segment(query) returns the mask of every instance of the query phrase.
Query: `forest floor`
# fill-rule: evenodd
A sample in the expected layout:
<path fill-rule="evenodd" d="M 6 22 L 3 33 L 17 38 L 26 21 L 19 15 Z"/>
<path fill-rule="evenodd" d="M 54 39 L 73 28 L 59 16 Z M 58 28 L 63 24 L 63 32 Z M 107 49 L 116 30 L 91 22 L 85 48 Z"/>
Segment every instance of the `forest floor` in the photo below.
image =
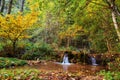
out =
<path fill-rule="evenodd" d="M 31 65 L 32 68 L 35 68 L 40 71 L 40 73 L 39 77 L 44 80 L 103 80 L 104 77 L 97 74 L 99 71 L 104 69 L 103 67 L 99 66 L 83 65 L 76 64 L 68 66 L 65 66 L 51 62 L 47 62 L 43 61 L 42 63 L 38 63 L 38 64 L 36 62 L 33 61 L 32 63 L 36 63 L 36 64 Z"/>
<path fill-rule="evenodd" d="M 93 75 L 89 75 L 81 73 L 80 72 L 76 74 L 72 74 L 67 72 L 55 71 L 48 71 L 45 70 L 40 72 L 41 74 L 39 76 L 41 79 L 46 80 L 103 80 L 104 77 L 103 76 Z"/>

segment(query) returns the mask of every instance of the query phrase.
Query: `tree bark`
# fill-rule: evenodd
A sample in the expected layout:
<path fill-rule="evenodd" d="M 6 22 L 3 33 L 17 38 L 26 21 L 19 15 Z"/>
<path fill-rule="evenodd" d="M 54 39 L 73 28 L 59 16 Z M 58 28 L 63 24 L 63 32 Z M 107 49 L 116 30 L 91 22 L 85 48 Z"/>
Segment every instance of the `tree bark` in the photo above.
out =
<path fill-rule="evenodd" d="M 1 0 L 0 1 L 0 7 L 1 5 Z"/>
<path fill-rule="evenodd" d="M 116 16 L 117 15 L 119 15 L 120 14 L 118 9 L 115 3 L 115 0 L 106 0 L 107 3 L 111 10 L 111 13 L 114 26 L 119 40 L 120 42 L 120 34 L 117 21 Z"/>
<path fill-rule="evenodd" d="M 9 0 L 8 11 L 7 13 L 10 14 L 12 9 L 13 0 Z"/>
<path fill-rule="evenodd" d="M 69 48 L 70 42 L 70 38 L 68 36 L 67 41 L 67 48 Z"/>
<path fill-rule="evenodd" d="M 1 5 L 0 9 L 0 13 L 2 13 L 4 11 L 5 1 L 6 0 L 0 0 L 0 7 Z"/>
<path fill-rule="evenodd" d="M 116 18 L 115 12 L 113 10 L 112 13 L 112 18 L 116 32 L 117 32 L 118 39 L 120 40 L 120 34 L 117 21 Z"/>
<path fill-rule="evenodd" d="M 15 54 L 16 50 L 16 41 L 14 41 L 12 42 L 13 50 L 13 54 Z"/>
<path fill-rule="evenodd" d="M 21 0 L 21 5 L 20 12 L 23 12 L 24 8 L 24 6 L 25 0 Z"/>
<path fill-rule="evenodd" d="M 109 52 L 111 52 L 111 48 L 110 47 L 109 42 L 106 38 L 106 43 L 108 51 Z"/>

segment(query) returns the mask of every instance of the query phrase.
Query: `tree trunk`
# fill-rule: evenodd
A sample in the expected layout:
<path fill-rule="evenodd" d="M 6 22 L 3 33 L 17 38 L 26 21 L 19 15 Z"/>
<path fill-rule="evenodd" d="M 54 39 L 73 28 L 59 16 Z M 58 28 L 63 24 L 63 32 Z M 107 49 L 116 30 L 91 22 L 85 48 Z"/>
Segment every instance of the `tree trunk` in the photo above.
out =
<path fill-rule="evenodd" d="M 1 5 L 1 0 L 0 1 L 0 7 Z"/>
<path fill-rule="evenodd" d="M 14 41 L 12 42 L 13 50 L 13 54 L 15 54 L 16 50 L 16 41 Z"/>
<path fill-rule="evenodd" d="M 111 52 L 110 45 L 109 46 L 109 42 L 106 38 L 106 43 L 108 51 L 109 52 Z"/>
<path fill-rule="evenodd" d="M 117 21 L 116 18 L 115 12 L 113 10 L 112 13 L 112 18 L 116 32 L 117 32 L 118 39 L 120 40 L 120 34 Z"/>
<path fill-rule="evenodd" d="M 5 1 L 6 0 L 0 0 L 0 7 L 1 5 L 0 9 L 0 13 L 2 13 L 4 11 Z"/>
<path fill-rule="evenodd" d="M 20 12 L 23 12 L 24 8 L 24 6 L 25 0 L 21 0 L 21 5 Z"/>
<path fill-rule="evenodd" d="M 67 48 L 69 48 L 70 42 L 70 38 L 68 36 L 67 41 Z"/>
<path fill-rule="evenodd" d="M 58 41 L 58 47 L 60 47 L 62 42 L 62 41 L 61 37 Z"/>
<path fill-rule="evenodd" d="M 115 3 L 115 0 L 106 0 L 106 1 L 108 5 L 111 9 L 112 14 L 111 12 L 112 16 L 112 18 L 115 29 L 119 40 L 120 40 L 120 34 L 117 21 L 116 18 L 117 13 L 119 16 L 119 11 Z"/>
<path fill-rule="evenodd" d="M 10 14 L 11 13 L 13 0 L 9 0 L 8 10 L 8 14 Z"/>

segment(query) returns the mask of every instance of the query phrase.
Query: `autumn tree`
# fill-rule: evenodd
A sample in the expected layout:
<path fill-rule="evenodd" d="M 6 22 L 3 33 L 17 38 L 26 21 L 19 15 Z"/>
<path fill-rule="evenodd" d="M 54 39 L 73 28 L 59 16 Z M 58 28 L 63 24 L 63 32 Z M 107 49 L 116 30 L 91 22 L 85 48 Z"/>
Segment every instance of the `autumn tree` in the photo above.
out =
<path fill-rule="evenodd" d="M 70 40 L 73 39 L 74 39 L 82 33 L 80 32 L 84 32 L 84 28 L 83 30 L 82 27 L 78 25 L 74 24 L 76 25 L 74 25 L 70 27 L 70 26 L 66 28 L 64 26 L 63 29 L 62 28 L 59 34 L 59 38 L 62 40 L 63 39 L 67 39 L 67 47 L 71 46 L 70 45 Z"/>
<path fill-rule="evenodd" d="M 13 52 L 14 54 L 15 52 L 18 40 L 25 39 L 23 38 L 27 38 L 30 36 L 28 36 L 26 31 L 30 29 L 31 29 L 32 25 L 37 21 L 37 17 L 38 13 L 34 12 L 30 13 L 28 13 L 24 15 L 20 15 L 22 14 L 20 13 L 17 15 L 13 14 L 15 15 L 10 14 L 5 16 L 0 16 L 0 35 L 1 37 L 11 41 L 12 42 Z"/>
<path fill-rule="evenodd" d="M 109 7 L 111 11 L 112 18 L 115 29 L 119 40 L 120 40 L 120 33 L 118 25 L 117 18 L 116 18 L 118 14 L 120 17 L 120 12 L 117 5 L 116 4 L 116 0 L 105 0 Z"/>

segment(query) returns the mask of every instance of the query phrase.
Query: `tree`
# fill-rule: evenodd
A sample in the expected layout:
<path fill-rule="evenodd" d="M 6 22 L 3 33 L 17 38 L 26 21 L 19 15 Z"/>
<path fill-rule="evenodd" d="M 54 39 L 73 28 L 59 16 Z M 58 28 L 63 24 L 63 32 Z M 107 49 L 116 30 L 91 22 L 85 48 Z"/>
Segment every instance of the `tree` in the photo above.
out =
<path fill-rule="evenodd" d="M 5 1 L 6 0 L 0 0 L 0 7 L 1 5 L 0 9 L 0 13 L 2 13 L 4 11 Z"/>
<path fill-rule="evenodd" d="M 4 18 L 4 16 L 0 16 L 0 35 L 1 37 L 11 41 L 12 42 L 13 52 L 15 55 L 16 47 L 18 45 L 16 45 L 19 39 L 20 40 L 26 38 L 30 37 L 28 36 L 26 31 L 28 31 L 31 27 L 37 20 L 38 13 L 34 12 L 31 13 L 28 13 L 24 15 L 20 15 L 22 14 L 20 13 L 17 15 L 13 14 L 15 15 L 10 14 L 5 16 Z"/>
<path fill-rule="evenodd" d="M 24 8 L 24 6 L 25 0 L 21 0 L 21 5 L 20 12 L 23 12 Z"/>
<path fill-rule="evenodd" d="M 13 1 L 14 0 L 9 0 L 8 10 L 7 14 L 10 14 L 12 9 Z"/>
<path fill-rule="evenodd" d="M 84 8 L 83 15 L 84 17 L 81 16 L 80 20 L 81 18 L 82 20 L 80 22 L 81 25 L 88 30 L 89 34 L 89 40 L 91 43 L 91 48 L 96 51 L 101 52 L 101 51 L 105 52 L 106 51 L 110 52 L 114 50 L 115 52 L 115 47 L 117 46 L 118 42 L 117 43 L 118 38 L 115 36 L 117 35 L 114 29 L 115 28 L 111 26 L 113 26 L 113 23 L 110 22 L 112 21 L 111 14 L 111 9 L 110 5 L 109 7 L 107 3 L 102 0 L 92 0 L 89 5 L 88 4 L 86 11 Z M 119 19 L 117 16 L 117 10 L 116 12 L 116 19 L 117 23 Z M 116 3 L 118 3 L 118 1 L 116 1 L 115 5 L 116 4 L 118 8 L 118 5 Z"/>
<path fill-rule="evenodd" d="M 110 7 L 112 18 L 116 32 L 117 32 L 118 39 L 120 40 L 120 33 L 117 21 L 116 16 L 119 15 L 120 17 L 120 13 L 116 4 L 115 3 L 116 0 L 105 0 L 109 7 Z"/>
<path fill-rule="evenodd" d="M 73 26 L 70 27 L 70 26 L 66 28 L 64 26 L 63 28 L 60 32 L 59 35 L 60 39 L 67 39 L 67 47 L 69 47 L 70 43 L 71 38 L 72 39 L 75 39 L 75 37 L 80 35 L 81 32 L 85 32 L 84 31 L 81 26 L 77 25 L 73 25 Z"/>

